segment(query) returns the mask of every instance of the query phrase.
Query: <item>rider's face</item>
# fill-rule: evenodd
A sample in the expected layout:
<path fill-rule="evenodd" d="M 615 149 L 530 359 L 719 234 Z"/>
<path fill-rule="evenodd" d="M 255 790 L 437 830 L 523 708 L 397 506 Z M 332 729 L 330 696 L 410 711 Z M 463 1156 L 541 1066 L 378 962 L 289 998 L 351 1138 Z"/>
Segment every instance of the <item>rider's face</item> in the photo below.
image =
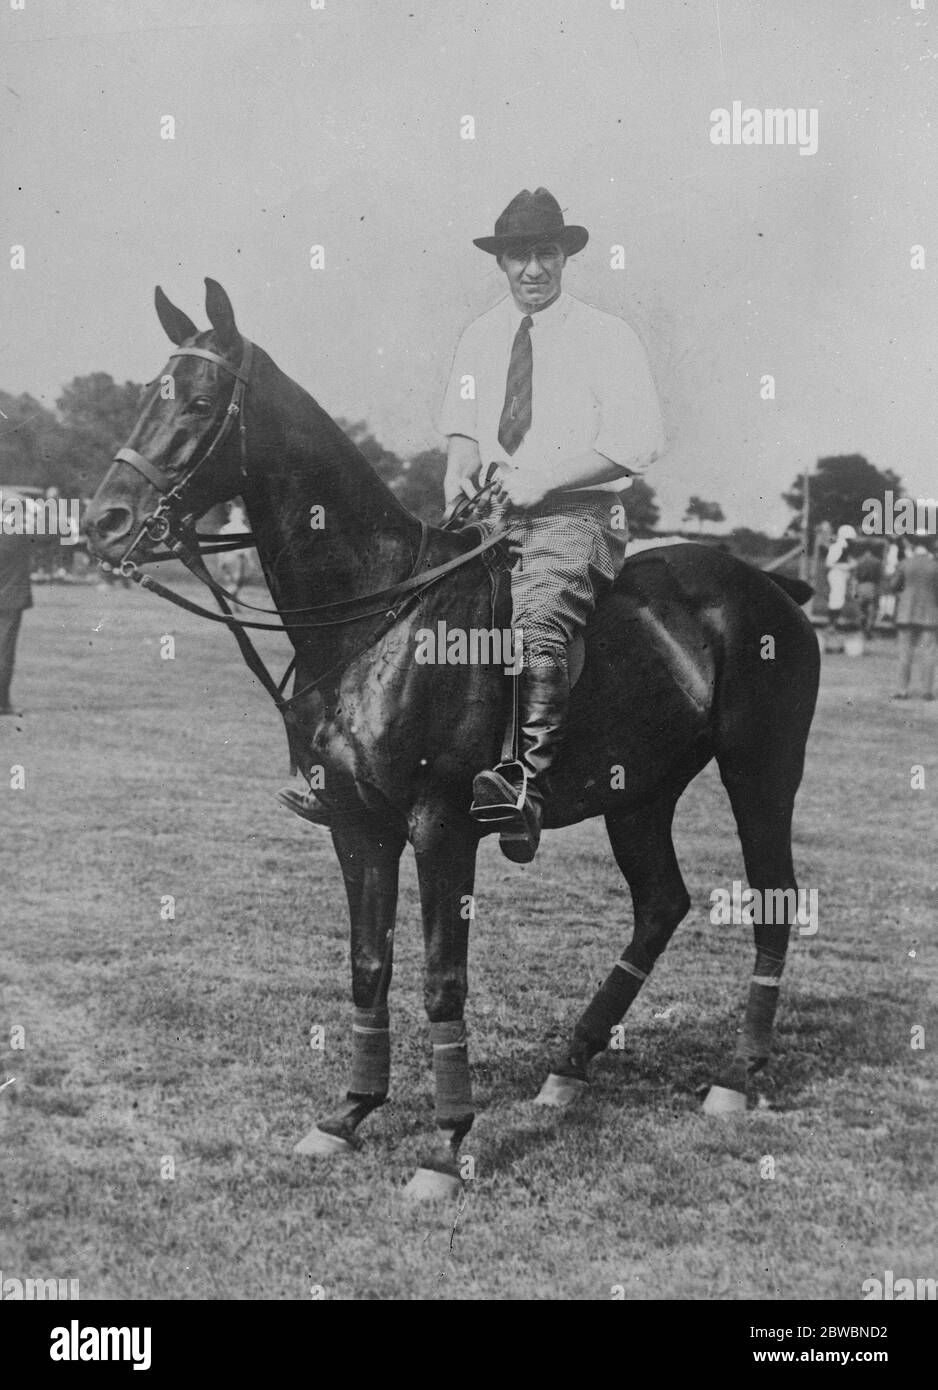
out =
<path fill-rule="evenodd" d="M 511 248 L 499 257 L 499 264 L 505 273 L 516 305 L 526 313 L 534 313 L 550 304 L 560 294 L 563 270 L 566 258 L 560 243 L 546 241 L 529 248 Z"/>

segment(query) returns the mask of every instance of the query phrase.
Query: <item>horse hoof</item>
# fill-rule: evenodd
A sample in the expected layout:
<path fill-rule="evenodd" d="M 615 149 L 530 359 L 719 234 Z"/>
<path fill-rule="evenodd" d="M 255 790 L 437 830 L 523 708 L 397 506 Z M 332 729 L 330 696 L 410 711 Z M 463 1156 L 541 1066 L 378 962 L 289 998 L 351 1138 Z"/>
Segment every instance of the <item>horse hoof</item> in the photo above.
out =
<path fill-rule="evenodd" d="M 565 1108 L 574 1102 L 588 1087 L 588 1082 L 579 1078 L 550 1073 L 545 1081 L 535 1101 L 539 1105 L 549 1106 L 557 1108 Z"/>
<path fill-rule="evenodd" d="M 315 1127 L 294 1146 L 293 1153 L 298 1155 L 318 1157 L 331 1157 L 356 1151 L 355 1145 L 348 1140 L 321 1130 Z"/>
<path fill-rule="evenodd" d="M 426 1201 L 440 1199 L 455 1199 L 461 1194 L 462 1184 L 458 1176 L 434 1169 L 420 1167 L 402 1190 L 406 1199 L 413 1201 Z"/>
<path fill-rule="evenodd" d="M 702 1104 L 702 1112 L 709 1115 L 724 1116 L 745 1113 L 747 1106 L 747 1099 L 744 1093 L 717 1085 L 712 1085 L 709 1090 Z"/>

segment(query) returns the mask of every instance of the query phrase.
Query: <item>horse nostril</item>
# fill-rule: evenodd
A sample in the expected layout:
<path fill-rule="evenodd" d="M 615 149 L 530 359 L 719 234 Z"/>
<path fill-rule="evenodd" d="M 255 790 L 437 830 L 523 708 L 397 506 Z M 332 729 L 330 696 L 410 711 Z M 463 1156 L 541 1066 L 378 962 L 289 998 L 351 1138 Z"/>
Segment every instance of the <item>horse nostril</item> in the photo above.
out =
<path fill-rule="evenodd" d="M 107 509 L 94 523 L 94 528 L 100 540 L 107 540 L 123 534 L 128 530 L 132 522 L 132 514 L 128 508 L 121 506 Z"/>

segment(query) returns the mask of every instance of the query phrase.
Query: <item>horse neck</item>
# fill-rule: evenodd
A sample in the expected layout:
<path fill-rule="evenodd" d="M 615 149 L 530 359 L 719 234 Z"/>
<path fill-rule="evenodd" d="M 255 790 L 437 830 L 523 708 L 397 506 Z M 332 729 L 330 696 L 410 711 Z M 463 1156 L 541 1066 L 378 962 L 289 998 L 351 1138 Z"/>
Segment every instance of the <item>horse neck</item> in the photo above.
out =
<path fill-rule="evenodd" d="M 309 607 L 375 591 L 406 577 L 418 554 L 421 526 L 379 478 L 348 438 L 312 397 L 283 374 L 265 353 L 258 354 L 255 381 L 246 408 L 248 464 L 244 498 L 261 563 L 274 600 L 281 609 Z"/>

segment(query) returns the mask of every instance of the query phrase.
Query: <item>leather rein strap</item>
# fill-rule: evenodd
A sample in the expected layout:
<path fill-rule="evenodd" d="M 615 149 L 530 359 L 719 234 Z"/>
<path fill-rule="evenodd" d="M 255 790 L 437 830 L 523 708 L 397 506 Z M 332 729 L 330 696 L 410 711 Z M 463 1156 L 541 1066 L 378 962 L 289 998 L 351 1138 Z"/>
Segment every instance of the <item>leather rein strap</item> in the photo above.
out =
<path fill-rule="evenodd" d="M 344 625 L 369 617 L 390 615 L 387 604 L 411 594 L 419 593 L 472 560 L 481 556 L 499 544 L 503 538 L 502 533 L 493 533 L 479 544 L 438 566 L 412 574 L 410 578 L 378 591 L 327 604 L 295 610 L 259 610 L 268 613 L 332 614 L 319 620 L 270 623 L 246 620 L 231 616 L 230 623 L 246 628 L 279 632 L 325 628 Z M 208 620 L 226 622 L 230 620 L 176 594 L 149 576 L 140 574 L 132 577 L 145 588 Z M 203 574 L 190 563 L 196 556 L 200 566 L 201 556 L 182 542 L 170 540 L 165 558 L 177 558 L 199 577 L 215 596 L 229 600 L 232 596 L 214 581 L 207 571 Z M 429 529 L 426 523 L 421 523 L 421 544 L 415 567 L 425 558 Z M 354 611 L 363 605 L 376 605 L 361 611 Z"/>

